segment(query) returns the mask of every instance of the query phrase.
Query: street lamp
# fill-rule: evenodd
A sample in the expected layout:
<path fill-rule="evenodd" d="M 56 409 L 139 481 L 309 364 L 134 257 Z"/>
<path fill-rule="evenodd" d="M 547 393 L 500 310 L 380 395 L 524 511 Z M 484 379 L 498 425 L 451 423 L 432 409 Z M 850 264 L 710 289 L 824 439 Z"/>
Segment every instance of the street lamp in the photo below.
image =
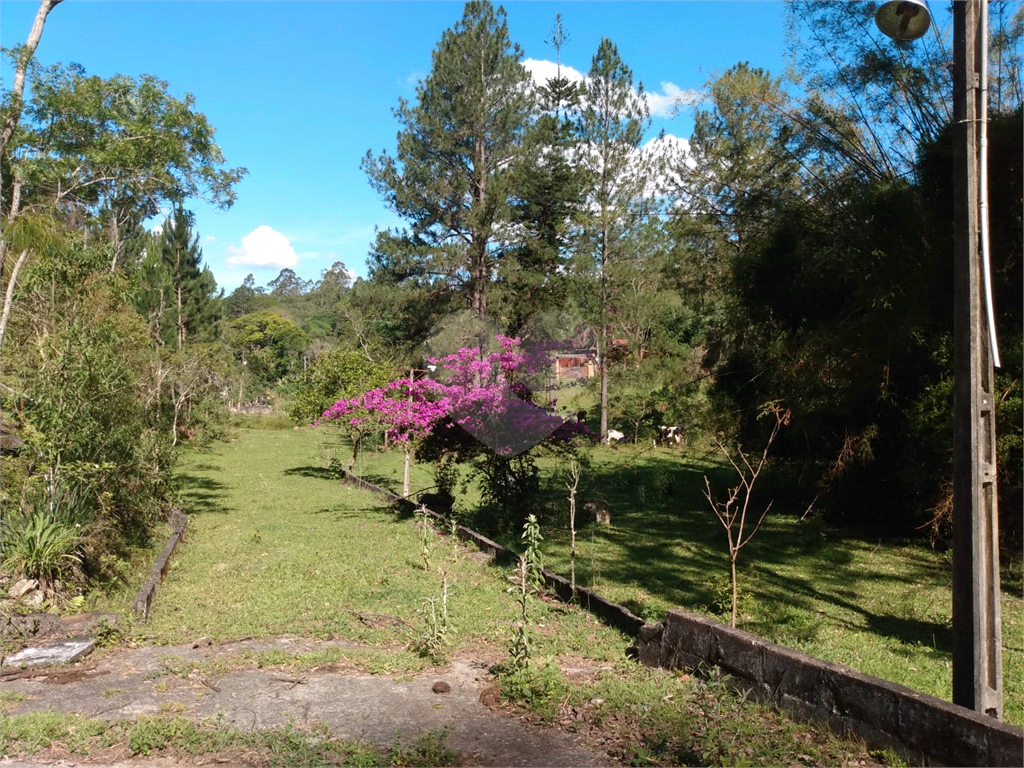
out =
<path fill-rule="evenodd" d="M 902 41 L 910 41 L 922 37 L 927 31 L 930 25 L 930 14 L 925 3 L 920 0 L 895 0 L 881 4 L 875 15 L 876 24 L 883 33 L 894 39 Z"/>
<path fill-rule="evenodd" d="M 954 40 L 954 319 L 953 580 L 953 702 L 1000 719 L 1002 711 L 1001 627 L 994 396 L 994 362 L 998 365 L 988 259 L 987 150 L 987 65 L 988 53 L 987 0 L 958 0 L 952 4 Z M 880 6 L 875 19 L 882 32 L 898 40 L 914 40 L 926 33 L 931 19 L 926 5 L 918 0 L 893 0 Z"/>

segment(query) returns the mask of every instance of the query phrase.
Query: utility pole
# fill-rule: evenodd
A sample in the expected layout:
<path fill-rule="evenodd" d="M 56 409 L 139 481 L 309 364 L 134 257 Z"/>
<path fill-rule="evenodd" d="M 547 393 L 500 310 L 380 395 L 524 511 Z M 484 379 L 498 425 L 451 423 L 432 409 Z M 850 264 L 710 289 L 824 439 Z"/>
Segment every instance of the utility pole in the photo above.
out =
<path fill-rule="evenodd" d="M 982 209 L 983 121 L 988 120 L 982 73 L 987 63 L 987 26 L 983 18 L 986 0 L 960 0 L 952 3 L 954 39 L 954 202 L 955 358 L 953 482 L 953 703 L 1002 719 L 1001 611 L 996 474 L 993 349 L 990 335 L 986 333 L 985 277 L 980 256 L 981 238 L 988 212 Z"/>

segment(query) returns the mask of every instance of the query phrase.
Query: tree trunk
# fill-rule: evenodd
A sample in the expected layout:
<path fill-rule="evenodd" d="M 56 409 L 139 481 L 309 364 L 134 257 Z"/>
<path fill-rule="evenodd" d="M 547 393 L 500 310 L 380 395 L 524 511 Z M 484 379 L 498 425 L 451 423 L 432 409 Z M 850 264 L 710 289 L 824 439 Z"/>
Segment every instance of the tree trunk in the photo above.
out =
<path fill-rule="evenodd" d="M 601 251 L 601 315 L 603 346 L 601 354 L 600 440 L 606 443 L 608 431 L 609 369 L 610 335 L 610 326 L 608 320 L 608 279 L 607 275 L 608 257 L 608 229 L 606 224 L 602 232 Z"/>
<path fill-rule="evenodd" d="M 0 347 L 2 344 L 11 310 L 16 283 L 18 275 L 28 255 L 28 250 L 24 249 L 20 254 L 12 270 L 5 293 L 2 314 L 0 314 Z"/>
<path fill-rule="evenodd" d="M 737 560 L 738 550 L 734 548 L 731 554 L 731 584 L 732 588 L 731 617 L 731 626 L 735 629 L 737 621 L 737 604 L 738 600 L 736 560 Z"/>
<path fill-rule="evenodd" d="M 6 155 L 8 148 L 21 117 L 23 102 L 23 98 L 27 67 L 38 46 L 48 13 L 63 0 L 41 0 L 28 40 L 18 56 L 13 84 L 9 100 L 10 110 L 0 132 L 0 155 Z"/>
<path fill-rule="evenodd" d="M 185 330 L 184 319 L 182 309 L 183 304 L 182 295 L 183 289 L 182 285 L 181 266 L 181 254 L 179 248 L 176 254 L 176 273 L 175 278 L 177 306 L 177 348 L 179 351 L 183 348 L 185 340 Z"/>

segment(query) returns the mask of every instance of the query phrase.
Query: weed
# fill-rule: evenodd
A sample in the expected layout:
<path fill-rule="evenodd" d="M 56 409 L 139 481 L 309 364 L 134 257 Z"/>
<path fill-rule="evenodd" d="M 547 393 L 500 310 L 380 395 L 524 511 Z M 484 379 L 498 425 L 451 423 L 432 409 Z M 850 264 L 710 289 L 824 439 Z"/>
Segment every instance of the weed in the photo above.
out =
<path fill-rule="evenodd" d="M 513 671 L 525 671 L 529 666 L 532 651 L 528 629 L 530 621 L 528 613 L 529 599 L 529 575 L 528 566 L 525 558 L 521 558 L 518 569 L 509 579 L 513 584 L 506 591 L 515 594 L 520 611 L 520 618 L 514 625 L 509 650 L 510 657 L 506 663 L 506 669 Z"/>
<path fill-rule="evenodd" d="M 105 619 L 99 623 L 92 635 L 92 640 L 96 646 L 101 648 L 114 646 L 120 643 L 125 637 L 123 631 L 115 625 L 108 623 Z"/>
<path fill-rule="evenodd" d="M 426 626 L 424 636 L 412 647 L 416 652 L 436 665 L 446 664 L 449 660 L 451 651 L 449 637 L 452 628 L 449 623 L 448 610 L 448 585 L 446 572 L 438 568 L 441 575 L 442 587 L 440 601 L 440 614 L 437 609 L 437 599 L 429 598 L 425 601 L 426 605 L 422 612 L 424 616 Z"/>
<path fill-rule="evenodd" d="M 897 752 L 891 749 L 871 750 L 871 756 L 886 765 L 896 768 L 907 768 L 910 764 Z"/>
<path fill-rule="evenodd" d="M 0 714 L 8 715 L 20 703 L 26 701 L 30 697 L 15 691 L 9 691 L 5 690 L 0 692 Z"/>
<path fill-rule="evenodd" d="M 432 529 L 431 519 L 425 505 L 421 505 L 416 514 L 421 534 L 420 542 L 421 546 L 420 553 L 423 564 L 424 571 L 428 571 L 430 567 L 429 557 L 430 551 L 429 547 L 431 538 Z"/>
<path fill-rule="evenodd" d="M 408 747 L 401 747 L 401 740 L 397 737 L 391 752 L 390 761 L 390 766 L 414 766 L 418 767 L 449 766 L 458 764 L 458 755 L 445 747 L 445 741 L 452 730 L 452 726 L 445 726 L 444 728 L 422 734 Z"/>
<path fill-rule="evenodd" d="M 503 697 L 522 704 L 546 721 L 552 720 L 566 696 L 568 689 L 562 677 L 561 671 L 557 664 L 546 664 L 539 667 L 524 667 L 500 673 L 499 680 Z"/>
<path fill-rule="evenodd" d="M 538 521 L 534 514 L 530 514 L 524 526 L 521 541 L 527 546 L 523 558 L 528 574 L 530 585 L 535 591 L 543 587 L 543 557 L 539 543 L 543 540 Z"/>

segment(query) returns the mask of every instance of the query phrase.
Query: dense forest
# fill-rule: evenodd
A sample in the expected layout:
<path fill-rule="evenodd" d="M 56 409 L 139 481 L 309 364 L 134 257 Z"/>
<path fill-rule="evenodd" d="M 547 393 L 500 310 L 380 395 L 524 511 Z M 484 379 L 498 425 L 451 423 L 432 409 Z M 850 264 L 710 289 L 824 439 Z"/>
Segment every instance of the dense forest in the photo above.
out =
<path fill-rule="evenodd" d="M 834 523 L 892 536 L 949 537 L 952 434 L 952 102 L 948 42 L 931 36 L 913 44 L 891 42 L 873 27 L 874 3 L 794 0 L 787 5 L 795 64 L 785 77 L 739 63 L 707 82 L 688 150 L 648 139 L 649 116 L 643 90 L 611 39 L 602 40 L 582 84 L 562 76 L 534 85 L 499 7 L 475 0 L 435 45 L 431 71 L 392 112 L 400 131 L 393 152 L 370 148 L 361 163 L 368 181 L 405 226 L 379 231 L 368 255 L 368 278 L 355 280 L 342 262 L 307 282 L 287 268 L 264 286 L 252 276 L 226 296 L 205 264 L 189 205 L 230 206 L 245 169 L 229 166 L 200 107 L 153 76 L 98 78 L 76 65 L 43 67 L 33 59 L 36 40 L 6 52 L 17 74 L 2 103 L 2 289 L 0 398 L 3 434 L 2 498 L 5 557 L 34 567 L 54 595 L 120 578 L 126 549 L 141 543 L 174 502 L 174 451 L 224 436 L 232 408 L 267 402 L 307 425 L 332 403 L 425 363 L 424 342 L 442 319 L 466 310 L 513 338 L 549 312 L 581 318 L 595 330 L 592 430 L 604 437 L 611 428 L 648 444 L 662 425 L 684 426 L 691 440 L 722 433 L 754 445 L 765 438 L 764 409 L 782 403 L 792 418 L 775 445 L 764 492 L 796 515 L 812 509 Z M 994 288 L 1002 366 L 997 372 L 999 497 L 1003 539 L 1020 544 L 1022 499 L 1022 271 L 1024 190 L 1021 47 L 1024 13 L 1016 3 L 992 2 L 989 156 Z M 569 35 L 557 18 L 549 42 L 559 54 Z"/>

